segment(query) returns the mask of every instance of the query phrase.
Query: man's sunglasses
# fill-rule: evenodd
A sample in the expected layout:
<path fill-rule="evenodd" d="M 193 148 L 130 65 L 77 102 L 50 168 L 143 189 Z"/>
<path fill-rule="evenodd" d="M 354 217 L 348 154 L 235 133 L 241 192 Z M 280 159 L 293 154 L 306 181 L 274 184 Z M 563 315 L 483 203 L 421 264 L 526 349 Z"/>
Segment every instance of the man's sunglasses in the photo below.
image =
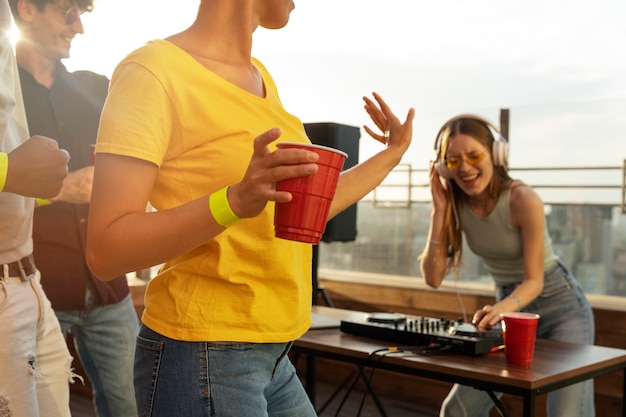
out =
<path fill-rule="evenodd" d="M 479 163 L 484 159 L 486 155 L 485 153 L 476 151 L 477 152 L 472 152 L 463 156 L 459 157 L 455 156 L 450 157 L 446 157 L 444 161 L 445 166 L 450 169 L 454 169 L 458 168 L 463 160 L 472 165 L 475 165 Z"/>
<path fill-rule="evenodd" d="M 78 19 L 81 15 L 90 10 L 87 9 L 82 9 L 75 5 L 70 5 L 67 7 L 62 7 L 52 3 L 52 6 L 65 16 L 65 25 L 70 26 L 74 24 Z"/>

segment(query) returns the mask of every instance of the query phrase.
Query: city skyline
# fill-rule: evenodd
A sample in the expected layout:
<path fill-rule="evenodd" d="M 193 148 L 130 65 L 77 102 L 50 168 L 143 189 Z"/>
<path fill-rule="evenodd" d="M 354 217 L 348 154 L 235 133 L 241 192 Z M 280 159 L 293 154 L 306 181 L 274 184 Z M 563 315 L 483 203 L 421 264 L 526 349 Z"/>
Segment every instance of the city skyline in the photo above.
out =
<path fill-rule="evenodd" d="M 424 247 L 428 236 L 430 213 L 430 204 L 419 203 L 403 208 L 389 209 L 377 208 L 363 201 L 358 204 L 356 219 L 357 237 L 354 241 L 321 242 L 319 252 L 319 268 L 334 271 L 335 275 L 340 271 L 359 272 L 376 275 L 406 276 L 421 279 L 418 256 Z M 604 207 L 562 205 L 554 208 L 546 218 L 555 254 L 570 268 L 587 293 L 594 294 L 626 296 L 626 223 L 616 210 Z M 463 261 L 457 280 L 465 282 L 477 282 L 490 285 L 492 280 L 482 261 L 464 244 Z M 455 274 L 450 274 L 450 282 Z"/>

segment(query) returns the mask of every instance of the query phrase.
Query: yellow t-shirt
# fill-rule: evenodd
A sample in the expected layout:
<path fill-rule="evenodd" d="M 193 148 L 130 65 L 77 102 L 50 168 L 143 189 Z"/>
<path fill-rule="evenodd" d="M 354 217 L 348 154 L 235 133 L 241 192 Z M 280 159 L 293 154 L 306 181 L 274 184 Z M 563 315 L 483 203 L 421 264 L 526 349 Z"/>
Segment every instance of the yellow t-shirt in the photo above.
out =
<path fill-rule="evenodd" d="M 150 198 L 151 205 L 158 210 L 176 207 L 241 180 L 251 158 L 254 137 L 278 125 L 282 132 L 279 141 L 308 142 L 302 123 L 282 107 L 274 81 L 261 64 L 253 59 L 264 80 L 267 97 L 261 98 L 235 86 L 208 70 L 185 52 L 168 41 L 158 40 L 150 42 L 125 58 L 115 70 L 101 121 L 98 139 L 98 152 L 125 155 L 156 163 L 159 170 Z M 270 203 L 259 217 L 242 220 L 196 249 L 166 263 L 147 288 L 143 321 L 148 327 L 172 339 L 191 341 L 285 342 L 298 339 L 310 326 L 311 290 L 311 245 L 274 238 L 274 204 Z"/>

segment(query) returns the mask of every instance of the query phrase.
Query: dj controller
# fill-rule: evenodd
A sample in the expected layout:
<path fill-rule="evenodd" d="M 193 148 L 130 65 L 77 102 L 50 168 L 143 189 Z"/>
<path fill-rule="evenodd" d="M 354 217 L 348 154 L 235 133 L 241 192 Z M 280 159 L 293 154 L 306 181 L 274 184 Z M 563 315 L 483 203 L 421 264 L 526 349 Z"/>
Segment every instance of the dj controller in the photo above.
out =
<path fill-rule="evenodd" d="M 455 321 L 444 318 L 436 318 L 395 313 L 371 313 L 362 321 L 341 320 L 340 330 L 345 333 L 394 343 L 408 347 L 455 352 L 468 355 L 479 355 L 499 349 L 503 343 L 502 332 L 499 328 L 486 329 L 478 327 L 460 320 Z"/>

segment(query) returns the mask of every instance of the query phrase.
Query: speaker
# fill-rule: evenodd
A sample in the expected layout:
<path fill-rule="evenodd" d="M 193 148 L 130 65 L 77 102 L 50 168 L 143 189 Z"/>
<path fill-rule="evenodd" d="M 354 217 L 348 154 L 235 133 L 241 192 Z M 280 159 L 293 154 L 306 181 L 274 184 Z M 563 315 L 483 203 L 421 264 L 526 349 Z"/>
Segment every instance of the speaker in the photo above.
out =
<path fill-rule="evenodd" d="M 360 128 L 336 123 L 322 122 L 324 123 L 305 123 L 304 126 L 306 133 L 312 143 L 337 149 L 349 154 L 342 169 L 346 170 L 358 164 Z M 357 233 L 356 225 L 357 211 L 357 205 L 356 203 L 337 215 L 327 223 L 326 228 L 321 240 L 325 242 L 342 241 L 355 241 Z"/>

